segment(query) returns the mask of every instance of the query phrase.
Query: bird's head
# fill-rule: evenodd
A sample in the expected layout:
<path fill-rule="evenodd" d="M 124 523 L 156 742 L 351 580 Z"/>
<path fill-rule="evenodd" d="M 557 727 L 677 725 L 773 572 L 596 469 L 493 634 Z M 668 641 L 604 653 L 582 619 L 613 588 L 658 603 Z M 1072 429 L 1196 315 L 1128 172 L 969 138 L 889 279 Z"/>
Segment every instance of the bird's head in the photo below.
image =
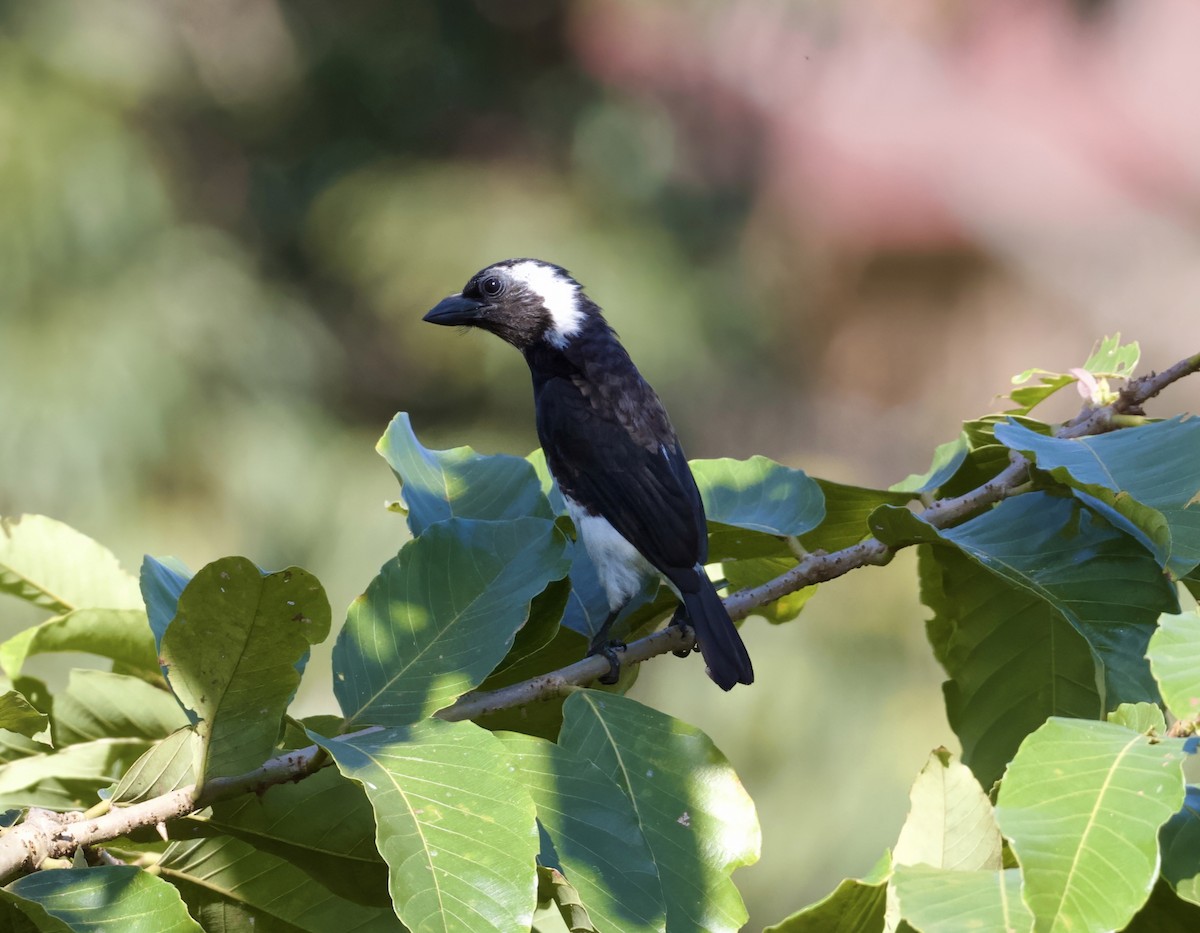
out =
<path fill-rule="evenodd" d="M 599 310 L 583 293 L 579 284 L 561 267 L 535 259 L 512 259 L 490 265 L 472 276 L 460 293 L 445 298 L 424 316 L 425 321 L 443 325 L 476 327 L 492 332 L 523 352 L 541 342 L 561 349 L 583 328 L 590 318 L 599 318 Z"/>

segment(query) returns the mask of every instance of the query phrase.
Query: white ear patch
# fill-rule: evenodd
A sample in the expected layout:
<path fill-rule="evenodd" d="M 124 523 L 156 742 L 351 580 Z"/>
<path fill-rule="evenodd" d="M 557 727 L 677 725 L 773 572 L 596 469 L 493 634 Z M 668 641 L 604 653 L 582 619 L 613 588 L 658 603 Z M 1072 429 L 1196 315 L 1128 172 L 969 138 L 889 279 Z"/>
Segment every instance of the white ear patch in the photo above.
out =
<path fill-rule="evenodd" d="M 579 332 L 586 315 L 578 308 L 579 285 L 552 266 L 526 260 L 511 267 L 508 272 L 513 279 L 522 283 L 539 296 L 552 321 L 545 338 L 553 345 L 561 349 L 566 345 L 570 337 Z"/>

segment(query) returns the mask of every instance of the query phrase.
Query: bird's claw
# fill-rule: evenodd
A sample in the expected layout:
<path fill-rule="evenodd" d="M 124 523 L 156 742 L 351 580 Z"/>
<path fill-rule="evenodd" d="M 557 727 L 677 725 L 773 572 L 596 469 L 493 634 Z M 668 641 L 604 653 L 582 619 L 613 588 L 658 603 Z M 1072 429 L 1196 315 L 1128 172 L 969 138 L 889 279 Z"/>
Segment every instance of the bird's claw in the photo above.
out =
<path fill-rule="evenodd" d="M 681 610 L 677 610 L 675 614 L 668 625 L 676 627 L 686 630 L 689 628 L 687 621 Z M 676 649 L 672 652 L 676 657 L 685 658 L 689 656 L 693 649 L 692 647 Z"/>
<path fill-rule="evenodd" d="M 621 672 L 621 661 L 617 652 L 626 650 L 626 643 L 618 641 L 612 641 L 592 649 L 590 654 L 603 656 L 608 661 L 610 666 L 609 670 L 598 678 L 599 683 L 606 685 L 612 685 L 618 682 Z"/>

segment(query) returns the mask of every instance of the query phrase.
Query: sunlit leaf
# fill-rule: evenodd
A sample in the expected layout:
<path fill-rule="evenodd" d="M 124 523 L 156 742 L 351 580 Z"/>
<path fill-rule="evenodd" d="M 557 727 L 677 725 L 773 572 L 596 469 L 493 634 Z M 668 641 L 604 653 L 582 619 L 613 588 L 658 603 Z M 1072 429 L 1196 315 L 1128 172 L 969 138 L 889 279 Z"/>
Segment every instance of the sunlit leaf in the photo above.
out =
<path fill-rule="evenodd" d="M 1019 870 L 951 870 L 919 864 L 897 865 L 892 883 L 898 896 L 900 911 L 907 922 L 924 933 L 961 933 L 968 930 L 993 930 L 1008 933 L 1033 933 L 1034 917 L 1021 899 L 1021 875 Z"/>
<path fill-rule="evenodd" d="M 798 911 L 778 923 L 765 928 L 764 933 L 882 933 L 884 921 L 887 884 L 892 868 L 889 855 L 885 855 L 865 880 L 845 879 L 825 898 Z"/>
<path fill-rule="evenodd" d="M 1036 915 L 1038 931 L 1099 931 L 1120 929 L 1146 901 L 1158 871 L 1157 831 L 1181 805 L 1184 795 L 1181 742 L 1157 742 L 1113 723 L 1053 718 L 1026 739 L 1007 771 L 999 793 L 996 814 L 1001 829 L 1019 860 L 1024 880 L 1023 899 Z"/>
<path fill-rule="evenodd" d="M 111 797 L 114 804 L 131 804 L 157 797 L 196 783 L 196 763 L 202 759 L 203 745 L 193 726 L 180 729 L 156 743 L 132 764 L 121 778 Z"/>
<path fill-rule="evenodd" d="M 353 602 L 333 653 L 335 695 L 348 722 L 400 726 L 423 718 L 479 684 L 506 655 L 520 627 L 527 621 L 533 599 L 567 571 L 566 540 L 550 519 L 521 518 L 506 522 L 478 521 L 454 518 L 430 526 L 421 536 L 405 544 L 398 557 L 388 562 L 364 594 Z"/>
<path fill-rule="evenodd" d="M 603 931 L 665 931 L 665 907 L 658 872 L 628 799 L 619 787 L 590 762 L 577 757 L 566 747 L 528 736 L 509 734 L 501 736 L 534 802 L 545 839 L 539 864 L 561 871 L 578 894 L 591 920 Z"/>
<path fill-rule="evenodd" d="M 1166 735 L 1166 724 L 1164 715 L 1157 704 L 1143 702 L 1134 704 L 1123 703 L 1107 715 L 1107 721 L 1121 725 L 1136 732 L 1160 737 Z"/>
<path fill-rule="evenodd" d="M 28 657 L 44 653 L 72 651 L 84 652 L 106 657 L 147 675 L 158 675 L 159 669 L 154 640 L 144 611 L 128 609 L 80 609 L 55 617 L 35 626 L 24 629 L 0 645 L 0 665 L 11 679 L 19 676 Z"/>
<path fill-rule="evenodd" d="M 389 867 L 390 890 L 397 915 L 412 930 L 437 930 L 446 933 L 481 933 L 529 929 L 536 901 L 535 858 L 539 844 L 533 803 L 498 737 L 472 724 L 432 721 L 333 741 L 312 736 L 329 752 L 343 774 L 363 784 L 376 815 L 376 845 Z"/>
<path fill-rule="evenodd" d="M 111 552 L 90 538 L 62 523 L 41 515 L 26 515 L 13 519 L 0 517 L 0 591 L 60 614 L 79 608 L 137 609 L 142 606 L 135 579 L 122 569 Z"/>
<path fill-rule="evenodd" d="M 960 433 L 959 437 L 952 441 L 941 444 L 936 447 L 930 469 L 922 474 L 912 474 L 902 481 L 891 486 L 890 491 L 918 494 L 935 491 L 956 473 L 967 457 L 970 451 L 965 433 Z"/>
<path fill-rule="evenodd" d="M 1163 614 L 1159 620 L 1159 626 L 1150 639 L 1147 654 L 1153 675 L 1157 681 L 1167 708 L 1177 719 L 1190 719 L 1200 715 L 1200 612 L 1190 611 L 1177 614 Z"/>
<path fill-rule="evenodd" d="M 189 916 L 177 890 L 170 884 L 133 866 L 102 866 L 94 868 L 35 872 L 11 883 L 0 891 L 0 895 L 23 910 L 33 903 L 36 913 L 30 912 L 31 919 L 43 911 L 63 923 L 74 933 L 202 933 L 202 928 Z"/>
<path fill-rule="evenodd" d="M 824 497 L 820 486 L 802 471 L 788 468 L 765 457 L 755 456 L 745 460 L 728 459 L 694 460 L 690 464 L 704 503 L 706 515 L 709 521 L 776 536 L 798 536 L 816 527 L 824 516 Z"/>
<path fill-rule="evenodd" d="M 738 867 L 756 861 L 761 837 L 753 804 L 726 759 L 702 731 L 624 697 L 589 690 L 573 693 L 566 702 L 560 744 L 578 758 L 592 762 L 627 794 L 658 871 L 665 899 L 667 928 L 703 931 L 735 931 L 746 922 L 746 910 L 729 876 Z"/>
<path fill-rule="evenodd" d="M 480 455 L 467 446 L 443 451 L 426 449 L 415 436 L 408 413 L 400 412 L 391 422 L 376 447 L 402 484 L 402 496 L 408 511 L 408 523 L 414 536 L 422 534 L 430 525 L 454 517 L 484 520 L 506 520 L 530 515 L 550 519 L 553 515 L 533 466 L 523 458 L 505 455 Z"/>

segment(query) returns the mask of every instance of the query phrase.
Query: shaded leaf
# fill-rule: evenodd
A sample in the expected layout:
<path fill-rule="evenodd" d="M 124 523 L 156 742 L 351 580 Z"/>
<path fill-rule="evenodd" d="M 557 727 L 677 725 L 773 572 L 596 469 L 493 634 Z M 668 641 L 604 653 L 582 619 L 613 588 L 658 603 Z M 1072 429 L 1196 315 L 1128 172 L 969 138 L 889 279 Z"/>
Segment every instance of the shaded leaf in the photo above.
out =
<path fill-rule="evenodd" d="M 330 608 L 322 586 L 312 575 L 297 567 L 264 576 L 248 559 L 235 557 L 215 561 L 198 572 L 180 595 L 177 614 L 164 635 L 161 646 L 169 683 L 182 703 L 199 718 L 198 732 L 204 741 L 204 762 L 198 766 L 200 780 L 247 772 L 270 756 L 278 736 L 282 716 L 300 681 L 300 672 L 310 646 L 324 640 L 330 627 Z"/>
<path fill-rule="evenodd" d="M 830 552 L 857 544 L 872 533 L 868 525 L 868 517 L 883 504 L 902 506 L 913 498 L 912 494 L 905 492 L 895 492 L 850 486 L 818 478 L 817 483 L 822 491 L 825 503 L 825 518 L 818 527 L 799 537 L 803 547 L 809 551 L 824 550 Z"/>
<path fill-rule="evenodd" d="M 1161 876 L 1171 884 L 1178 896 L 1194 904 L 1200 905 L 1200 788 L 1187 785 L 1182 806 L 1160 829 L 1159 840 L 1162 861 Z"/>
<path fill-rule="evenodd" d="M 363 595 L 353 602 L 333 653 L 334 691 L 348 723 L 398 725 L 414 722 L 451 703 L 456 697 L 477 686 L 505 656 L 529 614 L 532 600 L 567 571 L 566 540 L 549 519 L 521 518 L 502 523 L 453 518 L 431 526 L 420 537 L 406 543 L 397 558 L 387 563 Z"/>
<path fill-rule="evenodd" d="M 141 602 L 135 580 L 121 568 L 111 552 L 90 538 L 62 523 L 41 515 L 24 515 L 15 519 L 0 517 L 0 591 L 60 614 L 79 608 L 140 608 Z"/>
<path fill-rule="evenodd" d="M 1200 928 L 1200 908 L 1193 902 L 1181 899 L 1164 880 L 1160 878 L 1147 902 L 1124 929 L 1123 933 L 1192 933 Z"/>
<path fill-rule="evenodd" d="M 163 636 L 171 622 L 177 614 L 179 598 L 194 574 L 180 561 L 174 557 L 156 558 L 146 555 L 143 561 L 139 578 L 140 588 L 146 608 L 150 629 L 154 639 L 156 653 L 160 650 Z"/>
<path fill-rule="evenodd" d="M 888 488 L 891 491 L 917 494 L 934 492 L 957 472 L 969 454 L 970 450 L 965 433 L 960 433 L 959 437 L 952 441 L 941 444 L 936 447 L 929 470 L 922 474 L 913 474 Z"/>
<path fill-rule="evenodd" d="M 339 898 L 285 861 L 231 837 L 190 840 L 172 843 L 159 865 L 162 874 L 178 887 L 192 911 L 208 923 L 212 915 L 222 915 L 227 905 L 253 920 L 252 930 L 276 933 L 298 929 L 310 933 L 404 933 L 404 929 L 390 909 L 367 907 Z"/>
<path fill-rule="evenodd" d="M 95 803 L 97 791 L 116 782 L 126 770 L 149 746 L 145 741 L 134 739 L 103 739 L 72 745 L 60 750 L 27 755 L 10 761 L 0 769 L 0 808 L 39 806 L 59 810 L 81 808 Z"/>
<path fill-rule="evenodd" d="M 824 516 L 824 497 L 820 486 L 802 471 L 788 468 L 765 457 L 755 456 L 746 460 L 720 459 L 690 461 L 690 465 L 700 491 L 709 522 L 733 526 L 774 536 L 797 536 L 816 528 Z"/>
<path fill-rule="evenodd" d="M 746 918 L 745 908 L 729 877 L 733 870 L 758 859 L 760 835 L 753 804 L 726 759 L 701 731 L 627 698 L 583 689 L 566 700 L 560 745 L 582 760 L 591 761 L 626 793 L 658 869 L 666 905 L 667 929 L 719 931 L 740 929 Z"/>
<path fill-rule="evenodd" d="M 543 833 L 540 865 L 560 871 L 577 892 L 590 920 L 606 931 L 665 931 L 665 908 L 659 875 L 628 799 L 618 786 L 589 761 L 582 760 L 565 747 L 523 735 L 508 734 L 501 736 L 536 806 L 537 817 Z"/>
<path fill-rule="evenodd" d="M 414 536 L 420 535 L 432 524 L 455 517 L 469 519 L 502 521 L 528 516 L 551 519 L 553 515 L 533 466 L 523 458 L 505 455 L 482 456 L 468 447 L 439 451 L 425 448 L 415 436 L 408 413 L 401 412 L 395 416 L 377 445 L 377 449 L 387 462 L 402 485 L 402 496 L 408 511 L 408 523 Z"/>
<path fill-rule="evenodd" d="M 891 873 L 890 859 L 886 854 L 867 878 L 862 880 L 850 879 L 843 880 L 834 891 L 821 900 L 791 915 L 778 923 L 765 928 L 764 933 L 881 933 L 884 926 L 887 880 Z"/>
<path fill-rule="evenodd" d="M 1009 767 L 999 793 L 996 816 L 1021 865 L 1024 880 L 1023 899 L 1036 915 L 1038 931 L 1096 931 L 1121 929 L 1147 899 L 1158 871 L 1157 831 L 1179 807 L 1184 797 L 1181 742 L 1158 743 L 1116 724 L 1053 718 L 1026 739 Z"/>
<path fill-rule="evenodd" d="M 746 589 L 757 587 L 787 572 L 797 565 L 795 557 L 782 557 L 722 562 L 722 568 L 731 594 Z M 754 614 L 763 616 L 769 621 L 776 624 L 787 622 L 797 617 L 807 602 L 817 591 L 817 585 L 809 585 L 797 591 L 754 609 Z"/>
<path fill-rule="evenodd" d="M 470 933 L 529 929 L 536 901 L 535 858 L 538 846 L 534 807 L 499 738 L 469 722 L 457 723 L 430 720 L 420 724 L 334 740 L 313 735 L 347 777 L 363 783 L 377 819 L 376 845 L 389 867 L 390 890 L 397 915 L 410 929 Z"/>
<path fill-rule="evenodd" d="M 202 933 L 201 927 L 190 917 L 175 888 L 161 879 L 132 866 L 102 866 L 95 868 L 35 872 L 11 883 L 2 890 L 7 899 L 19 905 L 32 903 L 51 916 L 61 921 L 74 933 L 188 933 Z"/>

